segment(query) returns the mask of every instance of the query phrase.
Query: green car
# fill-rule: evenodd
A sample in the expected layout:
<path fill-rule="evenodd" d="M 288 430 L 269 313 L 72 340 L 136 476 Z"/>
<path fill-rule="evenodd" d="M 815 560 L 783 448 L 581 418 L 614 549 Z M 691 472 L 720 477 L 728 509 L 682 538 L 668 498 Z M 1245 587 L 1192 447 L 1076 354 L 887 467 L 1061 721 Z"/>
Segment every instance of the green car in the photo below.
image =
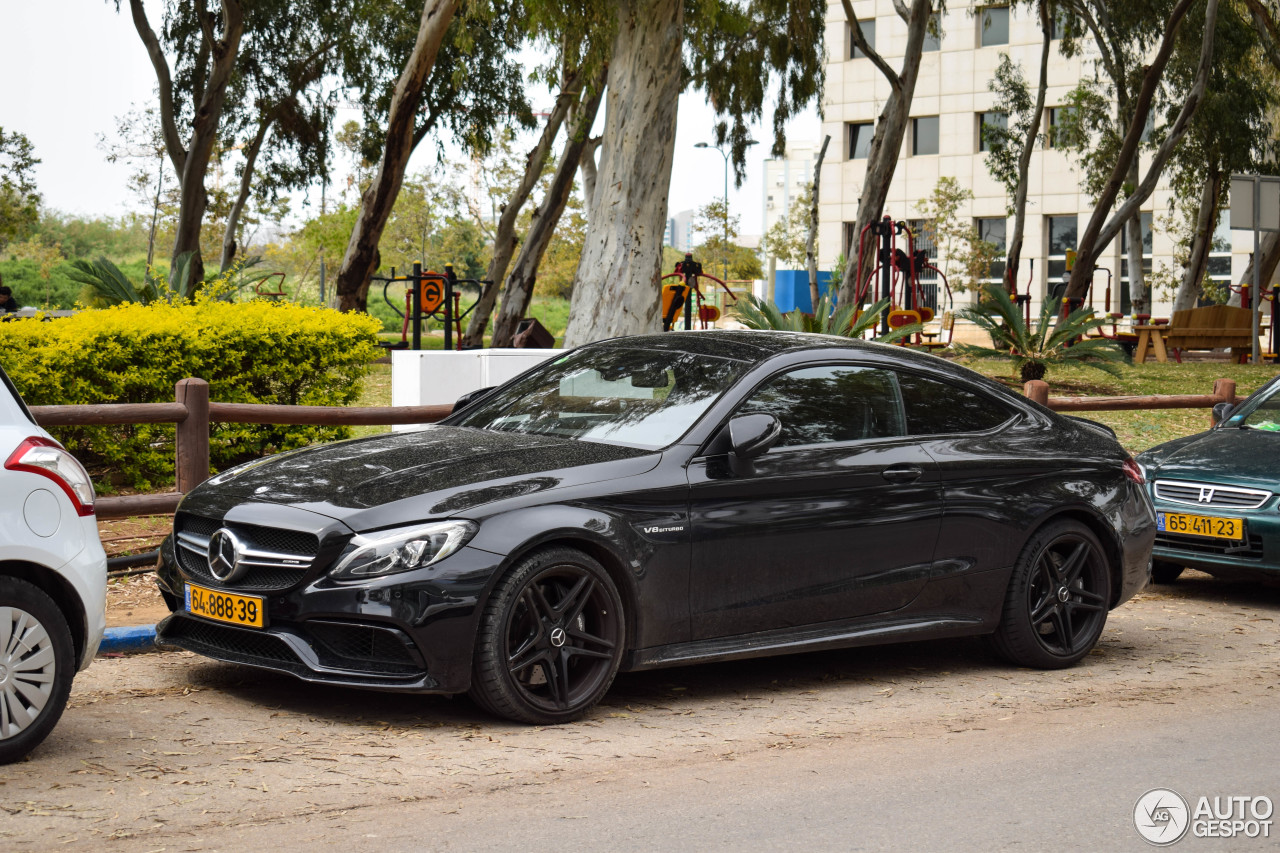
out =
<path fill-rule="evenodd" d="M 1217 426 L 1206 432 L 1168 442 L 1138 455 L 1157 514 L 1157 534 L 1154 547 L 1153 581 L 1171 584 L 1187 566 L 1224 578 L 1266 578 L 1280 582 L 1280 377 L 1276 377 L 1234 408 L 1224 402 L 1213 409 Z"/>

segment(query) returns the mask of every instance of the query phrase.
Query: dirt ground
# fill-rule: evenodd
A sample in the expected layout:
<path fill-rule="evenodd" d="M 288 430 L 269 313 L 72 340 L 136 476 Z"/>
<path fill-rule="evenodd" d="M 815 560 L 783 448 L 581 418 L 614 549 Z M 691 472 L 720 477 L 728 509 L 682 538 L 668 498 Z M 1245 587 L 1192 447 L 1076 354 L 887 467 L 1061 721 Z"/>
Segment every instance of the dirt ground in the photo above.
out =
<path fill-rule="evenodd" d="M 1112 613 L 1100 644 L 1081 666 L 1049 672 L 1012 668 L 995 661 L 977 639 L 838 651 L 621 675 L 603 704 L 582 722 L 553 728 L 526 727 L 493 720 L 464 699 L 395 695 L 322 687 L 176 652 L 99 660 L 77 679 L 70 706 L 51 738 L 28 761 L 0 769 L 0 839 L 8 850 L 226 850 L 224 828 L 282 850 L 303 849 L 398 802 L 431 822 L 484 807 L 488 795 L 554 784 L 557 779 L 598 779 L 639 772 L 657 785 L 665 770 L 725 762 L 774 750 L 820 749 L 833 741 L 890 744 L 894 738 L 928 739 L 944 750 L 977 733 L 1042 726 L 1048 738 L 1064 713 L 1098 726 L 1139 718 L 1167 704 L 1206 714 L 1226 704 L 1276 704 L 1280 670 L 1280 590 L 1189 573 L 1175 587 L 1157 587 Z"/>
<path fill-rule="evenodd" d="M 123 627 L 154 624 L 168 614 L 151 575 L 145 574 L 112 579 L 108 585 L 107 608 L 107 627 Z M 162 515 L 113 520 L 98 520 L 99 534 L 108 557 L 142 553 L 156 549 L 172 528 L 172 516 Z"/>

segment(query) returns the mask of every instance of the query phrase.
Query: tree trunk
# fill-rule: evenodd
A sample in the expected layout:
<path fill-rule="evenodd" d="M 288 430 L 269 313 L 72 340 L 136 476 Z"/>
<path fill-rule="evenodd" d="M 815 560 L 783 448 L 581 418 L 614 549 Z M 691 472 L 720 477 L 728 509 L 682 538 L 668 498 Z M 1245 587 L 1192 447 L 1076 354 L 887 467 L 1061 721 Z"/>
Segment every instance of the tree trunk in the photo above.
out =
<path fill-rule="evenodd" d="M 235 237 L 239 221 L 249 198 L 256 160 L 274 118 L 265 115 L 260 121 L 257 132 L 244 151 L 245 163 L 242 171 L 238 195 L 229 212 L 222 243 L 220 269 L 223 273 L 232 265 L 237 251 L 237 245 Z"/>
<path fill-rule="evenodd" d="M 416 114 L 419 110 L 423 90 L 434 64 L 437 53 L 457 9 L 459 0 L 425 0 L 416 42 L 394 90 L 387 120 L 386 142 L 374 180 L 362 197 L 360 210 L 335 282 L 339 311 L 366 311 L 369 281 L 379 265 L 378 244 L 399 192 L 415 141 Z"/>
<path fill-rule="evenodd" d="M 1144 178 L 1124 203 L 1112 214 L 1112 208 L 1138 154 L 1139 145 L 1154 96 L 1174 49 L 1177 32 L 1194 0 L 1179 0 L 1166 24 L 1159 50 L 1145 70 L 1129 126 L 1112 172 L 1097 200 L 1091 218 L 1079 242 L 1077 256 L 1066 293 L 1067 297 L 1082 298 L 1086 295 L 1100 251 L 1115 238 L 1128 219 L 1135 215 L 1154 190 L 1168 160 L 1188 129 L 1190 121 L 1202 102 L 1212 59 L 1218 0 L 1207 0 L 1204 35 L 1197 73 L 1178 115 L 1155 154 Z"/>
<path fill-rule="evenodd" d="M 501 287 L 516 247 L 518 236 L 516 230 L 519 215 L 542 174 L 555 139 L 571 106 L 579 98 L 580 71 L 564 75 L 560 94 L 534 149 L 530 152 L 520 184 L 504 207 L 495 232 L 493 254 L 485 276 L 486 281 L 471 317 L 461 345 L 465 348 L 481 346 Z"/>
<path fill-rule="evenodd" d="M 1047 0 L 1039 0 L 1038 9 L 1043 36 L 1036 101 L 1031 123 L 1024 139 L 1018 162 L 1018 181 L 1014 202 L 1014 231 L 1008 247 L 1005 277 L 1007 290 L 1010 296 L 1016 295 L 1021 253 L 1024 240 L 1029 169 L 1035 142 L 1038 135 L 1046 98 L 1052 31 Z"/>
<path fill-rule="evenodd" d="M 495 323 L 492 343 L 495 348 L 510 346 L 519 323 L 527 311 L 533 295 L 537 270 L 550 242 L 573 189 L 574 180 L 602 99 L 606 72 L 602 71 L 595 82 L 594 91 L 589 94 L 579 110 L 547 193 L 533 217 L 528 233 L 504 290 L 501 308 Z"/>
<path fill-rule="evenodd" d="M 828 134 L 824 139 L 814 166 L 811 197 L 812 201 L 809 213 L 809 224 L 806 242 L 806 257 L 812 308 L 816 313 L 819 302 L 819 294 L 817 270 L 816 242 L 819 219 L 819 199 L 821 167 L 831 138 Z"/>
<path fill-rule="evenodd" d="M 659 271 L 675 138 L 678 100 L 683 84 L 680 58 L 683 40 L 684 8 L 683 0 L 616 0 L 617 30 L 611 56 L 608 108 L 597 185 L 579 265 L 576 271 L 565 347 L 610 337 L 658 330 L 660 302 L 656 281 Z"/>
<path fill-rule="evenodd" d="M 1143 260 L 1144 246 L 1142 233 L 1141 212 L 1137 211 L 1128 219 L 1125 226 L 1127 235 L 1127 264 L 1131 310 L 1133 314 L 1145 313 L 1148 306 Z M 1135 157 L 1131 165 L 1129 177 L 1130 185 L 1139 186 L 1139 160 Z"/>
<path fill-rule="evenodd" d="M 1261 258 L 1261 280 L 1264 295 L 1268 292 L 1280 261 L 1280 231 L 1276 232 L 1264 232 L 1260 238 L 1259 251 Z M 1243 285 L 1248 284 L 1251 288 L 1254 279 L 1253 270 L 1255 260 L 1252 256 L 1238 284 Z M 1233 292 L 1227 304 L 1235 306 L 1241 306 L 1241 295 Z"/>
<path fill-rule="evenodd" d="M 135 27 L 147 50 L 157 77 L 160 99 L 160 118 L 166 145 L 179 180 L 180 192 L 179 212 L 171 263 L 170 286 L 181 290 L 187 283 L 174 280 L 180 269 L 178 258 L 186 252 L 193 253 L 188 269 L 192 280 L 198 282 L 204 279 L 204 267 L 200 249 L 200 236 L 208 201 L 204 181 L 217 137 L 228 85 L 234 70 L 244 26 L 244 18 L 240 0 L 221 0 L 222 39 L 214 42 L 212 20 L 202 20 L 205 32 L 200 55 L 212 58 L 213 65 L 204 84 L 196 93 L 197 104 L 191 122 L 191 134 L 184 149 L 178 132 L 170 71 L 161 46 L 147 19 L 142 0 L 129 0 Z"/>
<path fill-rule="evenodd" d="M 1203 183 L 1195 231 L 1190 249 L 1188 261 L 1173 304 L 1173 311 L 1187 310 L 1196 307 L 1201 292 L 1203 278 L 1208 265 L 1219 208 L 1219 200 L 1222 188 L 1222 173 L 1216 168 L 1211 168 Z"/>
<path fill-rule="evenodd" d="M 596 153 L 602 142 L 603 137 L 595 137 L 588 140 L 583 152 L 582 158 L 579 166 L 582 179 L 585 218 L 589 222 L 592 217 L 595 193 L 596 193 L 598 169 L 596 159 Z"/>
<path fill-rule="evenodd" d="M 858 284 L 865 280 L 874 265 L 876 254 L 874 250 L 865 252 L 860 263 L 857 250 L 859 238 L 865 228 L 880 220 L 899 157 L 908 122 L 925 38 L 932 10 L 932 0 L 912 0 L 907 21 L 908 32 L 905 52 L 900 72 L 895 74 L 878 54 L 866 44 L 860 46 L 892 84 L 892 90 L 874 128 L 853 236 L 839 293 L 840 303 L 847 304 L 856 300 Z M 856 25 L 856 18 L 850 0 L 841 0 L 850 25 Z"/>

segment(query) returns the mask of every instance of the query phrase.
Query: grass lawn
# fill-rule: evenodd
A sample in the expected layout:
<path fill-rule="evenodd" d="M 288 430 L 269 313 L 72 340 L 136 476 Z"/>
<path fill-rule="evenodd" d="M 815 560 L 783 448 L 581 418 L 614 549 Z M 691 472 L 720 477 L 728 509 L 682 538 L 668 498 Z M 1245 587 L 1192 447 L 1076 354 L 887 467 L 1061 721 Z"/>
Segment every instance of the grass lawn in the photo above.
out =
<path fill-rule="evenodd" d="M 1237 384 L 1237 395 L 1246 396 L 1276 374 L 1275 365 L 1252 366 L 1213 362 L 1171 363 L 1120 364 L 1120 376 L 1114 377 L 1100 371 L 1076 365 L 1051 367 L 1045 378 L 1049 384 L 1051 396 L 1088 396 L 1210 394 L 1217 378 L 1233 379 Z M 1209 426 L 1208 410 L 1188 409 L 1079 413 L 1115 429 L 1122 444 L 1131 452 L 1137 453 L 1169 440 L 1202 431 Z M 376 363 L 364 384 L 357 406 L 385 406 L 391 404 L 391 367 Z M 1009 362 L 992 359 L 969 359 L 957 361 L 1020 392 L 1020 386 Z M 552 304 L 540 306 L 536 299 L 534 308 L 551 308 L 543 314 L 530 310 L 559 337 L 567 321 L 567 302 L 563 300 L 546 300 Z M 352 434 L 359 436 L 389 432 L 391 427 L 355 427 Z M 442 338 L 424 338 L 424 346 L 440 349 Z"/>

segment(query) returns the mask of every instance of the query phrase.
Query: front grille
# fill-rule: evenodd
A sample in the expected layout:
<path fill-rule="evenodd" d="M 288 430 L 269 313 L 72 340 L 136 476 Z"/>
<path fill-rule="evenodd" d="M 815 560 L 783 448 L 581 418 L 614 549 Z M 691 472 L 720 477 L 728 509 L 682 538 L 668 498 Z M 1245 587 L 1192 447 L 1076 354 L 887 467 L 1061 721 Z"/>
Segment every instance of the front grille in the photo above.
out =
<path fill-rule="evenodd" d="M 1260 508 L 1272 496 L 1269 491 L 1227 486 L 1209 483 L 1167 480 L 1156 480 L 1155 485 L 1155 495 L 1158 500 L 1206 508 L 1219 508 L 1246 510 Z"/>
<path fill-rule="evenodd" d="M 189 650 L 217 659 L 237 663 L 262 665 L 285 669 L 302 674 L 309 671 L 283 640 L 270 634 L 214 624 L 190 618 L 171 619 L 160 638 L 161 642 L 171 642 Z"/>
<path fill-rule="evenodd" d="M 308 622 L 301 626 L 310 636 L 322 663 L 337 668 L 373 671 L 389 674 L 411 674 L 421 670 L 407 644 L 407 639 L 403 633 L 391 628 L 354 624 L 322 622 Z"/>
<path fill-rule="evenodd" d="M 187 574 L 201 582 L 220 587 L 259 592 L 273 592 L 286 590 L 302 582 L 311 566 L 319 549 L 318 539 L 313 534 L 242 524 L 224 524 L 216 520 L 180 513 L 175 524 L 175 542 L 179 563 Z M 208 560 L 208 545 L 211 535 L 223 526 L 233 533 L 247 546 L 242 558 L 250 565 L 248 573 L 230 585 L 218 580 L 210 570 Z"/>
<path fill-rule="evenodd" d="M 1262 537 L 1256 534 L 1248 535 L 1246 543 L 1242 544 L 1229 541 L 1195 537 L 1187 537 L 1164 533 L 1157 533 L 1154 546 L 1188 553 L 1220 555 L 1236 558 L 1261 560 L 1264 555 Z"/>

